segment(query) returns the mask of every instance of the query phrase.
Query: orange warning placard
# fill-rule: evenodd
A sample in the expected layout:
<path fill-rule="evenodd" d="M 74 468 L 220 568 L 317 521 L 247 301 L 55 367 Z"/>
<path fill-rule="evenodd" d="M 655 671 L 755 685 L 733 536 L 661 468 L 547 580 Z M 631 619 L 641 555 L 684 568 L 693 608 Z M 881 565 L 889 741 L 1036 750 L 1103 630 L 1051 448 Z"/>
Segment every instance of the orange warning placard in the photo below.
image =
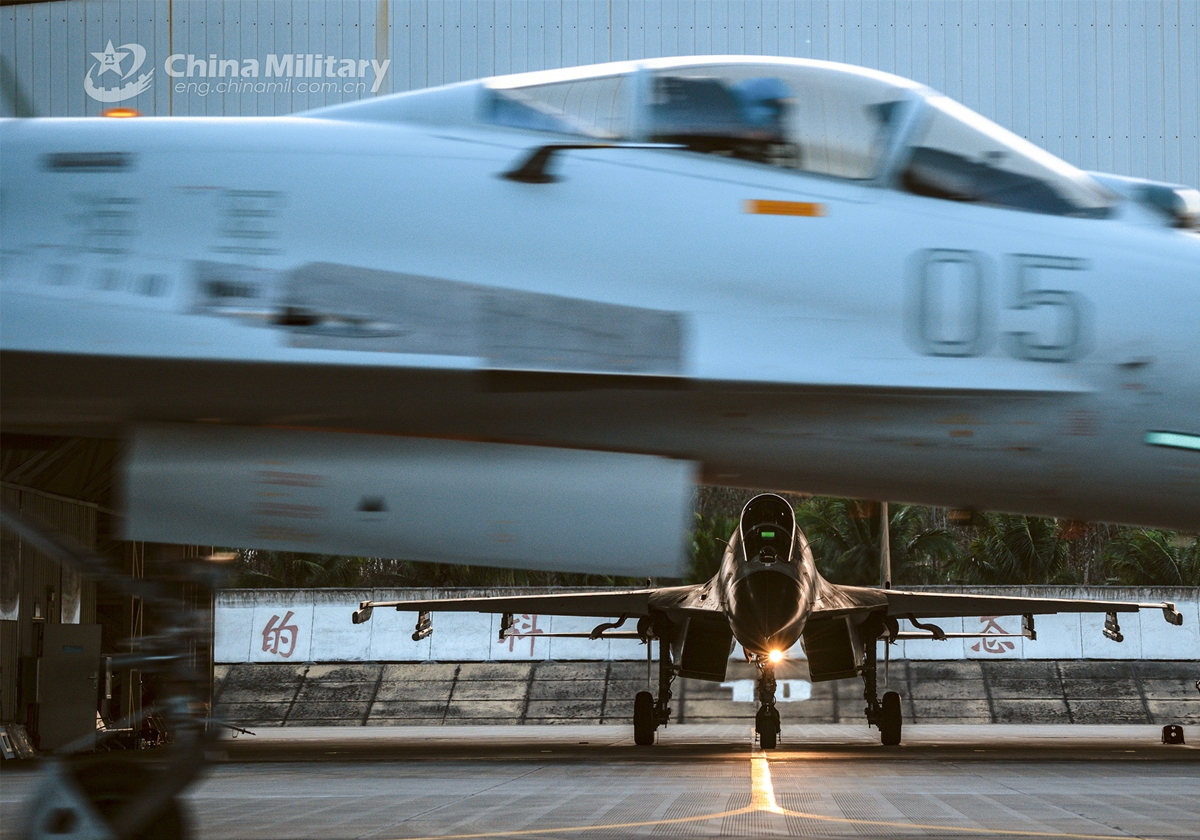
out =
<path fill-rule="evenodd" d="M 827 216 L 826 206 L 822 203 L 751 199 L 744 202 L 744 212 L 752 214 L 815 217 Z"/>

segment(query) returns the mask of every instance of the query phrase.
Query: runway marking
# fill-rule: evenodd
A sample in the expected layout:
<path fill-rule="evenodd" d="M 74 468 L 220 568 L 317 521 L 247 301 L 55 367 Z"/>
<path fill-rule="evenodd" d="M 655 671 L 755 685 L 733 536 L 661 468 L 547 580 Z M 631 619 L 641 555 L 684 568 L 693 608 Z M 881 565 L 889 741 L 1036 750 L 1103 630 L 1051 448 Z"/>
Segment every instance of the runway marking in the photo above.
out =
<path fill-rule="evenodd" d="M 524 829 L 478 833 L 446 835 L 443 834 L 412 838 L 402 838 L 397 840 L 479 840 L 483 838 L 496 838 L 561 833 L 578 833 L 583 832 L 658 826 L 711 820 L 753 812 L 759 809 L 752 805 L 736 809 L 695 816 L 620 823 L 613 823 L 585 826 L 567 826 L 552 828 Z M 1104 840 L 1113 840 L 1111 835 Z"/>
<path fill-rule="evenodd" d="M 964 834 L 976 834 L 992 836 L 1055 838 L 1062 840 L 1112 840 L 1117 837 L 1126 840 L 1155 840 L 1143 835 L 1121 834 L 1107 834 L 1103 835 L 1091 834 L 1063 833 L 966 827 L 859 819 L 821 815 L 781 809 L 783 815 L 826 822 L 865 826 L 901 828 Z"/>
<path fill-rule="evenodd" d="M 776 802 L 767 756 L 764 750 L 754 742 L 754 734 L 752 729 L 751 736 L 752 749 L 751 756 L 751 775 L 752 793 L 750 809 L 756 811 L 765 811 L 776 814 L 783 814 L 784 810 Z"/>
<path fill-rule="evenodd" d="M 707 821 L 761 811 L 779 815 L 837 824 L 994 836 L 1052 838 L 1059 840 L 1112 840 L 1119 837 L 1128 840 L 1153 840 L 1143 835 L 1064 833 L 983 828 L 839 817 L 791 810 L 778 805 L 775 797 L 767 753 L 755 743 L 752 729 L 751 740 L 751 804 L 740 808 L 695 816 L 581 826 L 569 826 L 460 834 L 443 834 L 401 839 L 406 840 L 484 840 L 488 838 L 520 837 L 560 833 L 580 833 L 618 829 L 630 829 Z"/>

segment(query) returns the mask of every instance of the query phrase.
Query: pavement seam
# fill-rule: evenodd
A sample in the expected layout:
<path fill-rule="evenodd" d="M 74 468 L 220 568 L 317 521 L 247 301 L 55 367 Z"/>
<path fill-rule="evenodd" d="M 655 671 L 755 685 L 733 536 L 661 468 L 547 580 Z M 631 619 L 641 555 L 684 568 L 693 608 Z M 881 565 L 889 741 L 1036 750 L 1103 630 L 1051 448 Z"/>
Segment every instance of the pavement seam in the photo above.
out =
<path fill-rule="evenodd" d="M 291 698 L 285 711 L 281 722 L 281 726 L 286 726 L 292 712 L 297 699 L 305 684 L 311 665 L 305 665 L 303 671 L 297 683 L 296 689 Z"/>
<path fill-rule="evenodd" d="M 678 678 L 677 682 L 678 694 L 676 706 L 678 713 L 676 723 L 681 725 L 686 722 L 687 680 Z"/>
<path fill-rule="evenodd" d="M 988 667 L 991 663 L 984 661 L 980 661 L 980 669 L 981 679 L 989 711 L 989 716 L 992 724 L 997 724 L 997 718 L 994 699 L 990 682 L 992 677 L 991 668 Z"/>
<path fill-rule="evenodd" d="M 612 661 L 606 662 L 605 674 L 602 689 L 601 705 L 599 718 L 601 723 L 605 722 L 607 711 L 607 703 L 609 684 L 611 677 Z"/>
<path fill-rule="evenodd" d="M 1068 723 L 1075 724 L 1074 715 L 1067 692 L 1059 660 L 1054 660 L 1055 670 L 1066 709 L 1068 718 Z"/>
<path fill-rule="evenodd" d="M 543 764 L 524 773 L 497 782 L 491 785 L 472 791 L 465 796 L 446 803 L 435 805 L 423 811 L 408 816 L 401 820 L 401 824 L 409 822 L 436 811 L 450 807 L 457 807 L 473 798 L 508 784 L 519 781 L 527 777 L 540 772 L 547 767 Z"/>
<path fill-rule="evenodd" d="M 210 708 L 215 709 L 218 704 L 226 686 L 234 672 L 242 663 L 236 663 L 227 672 L 224 678 L 217 685 L 214 677 L 213 683 L 216 684 L 215 691 L 211 697 L 210 702 Z"/>
<path fill-rule="evenodd" d="M 539 666 L 539 663 L 532 663 L 525 684 L 525 691 L 519 719 L 520 724 L 526 723 L 534 678 Z"/>
<path fill-rule="evenodd" d="M 447 697 L 446 704 L 444 708 L 441 723 L 445 725 L 449 709 L 452 702 L 462 665 L 456 665 L 449 694 Z"/>
<path fill-rule="evenodd" d="M 371 714 L 375 702 L 382 683 L 384 673 L 386 669 L 386 665 L 378 664 L 379 669 L 378 674 L 372 694 L 366 706 L 360 725 L 366 726 Z"/>
<path fill-rule="evenodd" d="M 1145 716 L 1146 723 L 1152 724 L 1156 722 L 1149 708 L 1147 699 L 1140 672 L 1136 665 L 1131 664 L 1130 668 L 1135 686 L 1136 686 Z"/>
<path fill-rule="evenodd" d="M 833 722 L 837 722 L 840 721 L 840 703 L 838 687 L 836 682 L 831 686 L 832 704 L 831 717 Z"/>

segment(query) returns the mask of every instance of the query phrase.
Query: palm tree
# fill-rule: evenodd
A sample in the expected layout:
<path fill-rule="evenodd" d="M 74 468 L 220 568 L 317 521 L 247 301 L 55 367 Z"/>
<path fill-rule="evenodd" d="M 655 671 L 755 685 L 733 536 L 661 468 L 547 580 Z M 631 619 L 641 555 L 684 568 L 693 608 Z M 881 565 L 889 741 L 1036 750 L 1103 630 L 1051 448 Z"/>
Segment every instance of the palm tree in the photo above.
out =
<path fill-rule="evenodd" d="M 699 583 L 709 580 L 716 574 L 728 545 L 728 540 L 737 526 L 737 518 L 717 512 L 707 516 L 698 511 L 695 515 L 695 529 L 692 535 L 691 547 L 692 551 L 691 566 L 686 582 Z"/>
<path fill-rule="evenodd" d="M 862 502 L 829 498 L 812 498 L 796 509 L 797 520 L 809 540 L 817 565 L 823 576 L 837 583 L 864 585 L 880 583 L 880 518 L 875 507 L 873 514 Z M 944 582 L 942 569 L 957 557 L 959 550 L 958 542 L 953 533 L 946 529 L 927 527 L 926 510 L 915 506 L 897 504 L 889 506 L 889 542 L 894 583 L 912 584 Z"/>
<path fill-rule="evenodd" d="M 982 517 L 975 536 L 970 542 L 966 552 L 953 566 L 955 577 L 965 583 L 982 585 L 1076 583 L 1074 570 L 1067 566 L 1068 544 L 1060 537 L 1058 524 L 1054 519 L 1008 514 L 989 514 Z"/>
<path fill-rule="evenodd" d="M 1126 529 L 1110 542 L 1104 557 L 1106 568 L 1122 584 L 1144 586 L 1200 586 L 1200 539 L 1193 539 L 1190 546 L 1180 545 L 1171 533 L 1157 530 Z"/>

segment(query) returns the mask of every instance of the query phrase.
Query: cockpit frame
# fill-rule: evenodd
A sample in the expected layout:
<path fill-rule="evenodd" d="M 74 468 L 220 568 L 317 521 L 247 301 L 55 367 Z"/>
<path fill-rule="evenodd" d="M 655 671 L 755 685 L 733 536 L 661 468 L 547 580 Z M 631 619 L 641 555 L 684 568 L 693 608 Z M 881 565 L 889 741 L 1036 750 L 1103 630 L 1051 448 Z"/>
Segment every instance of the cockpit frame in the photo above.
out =
<path fill-rule="evenodd" d="M 951 100 L 919 83 L 879 71 L 813 59 L 730 55 L 720 56 L 651 59 L 520 74 L 483 80 L 480 111 L 484 122 L 488 98 L 502 92 L 545 87 L 561 83 L 623 79 L 626 85 L 620 110 L 611 118 L 623 127 L 621 135 L 582 134 L 594 140 L 645 144 L 657 139 L 650 120 L 656 80 L 673 71 L 697 73 L 706 69 L 764 68 L 764 77 L 772 67 L 793 71 L 813 71 L 814 77 L 843 78 L 857 77 L 886 85 L 898 93 L 894 112 L 885 118 L 887 137 L 875 160 L 873 176 L 865 178 L 826 173 L 811 167 L 796 166 L 792 171 L 798 177 L 813 178 L 1020 211 L 1087 217 L 1104 217 L 1117 197 L 1088 175 L 956 103 L 957 114 L 969 114 L 967 121 L 985 137 L 989 137 L 1020 167 L 1045 172 L 1046 180 L 1008 173 L 1009 190 L 1039 188 L 1044 200 L 1005 198 L 1005 189 L 959 194 L 952 190 L 914 189 L 906 174 L 916 153 L 926 151 L 917 146 L 935 118 L 948 112 L 937 103 Z M 941 160 L 960 161 L 957 171 L 948 171 L 948 177 L 983 177 L 994 170 L 984 161 L 976 163 L 944 153 Z M 494 127 L 553 137 L 581 137 L 579 133 L 549 131 L 511 125 Z M 732 165 L 781 167 L 735 153 L 722 158 Z M 694 154 L 705 149 L 684 149 L 663 154 Z M 1081 200 L 1073 204 L 1069 195 Z"/>
<path fill-rule="evenodd" d="M 755 560 L 769 564 L 777 562 L 790 565 L 795 558 L 797 524 L 794 511 L 786 499 L 775 494 L 760 494 L 746 503 L 739 517 L 738 533 L 742 562 Z M 764 559 L 763 551 L 771 549 L 773 559 Z M 773 526 L 771 534 L 764 533 L 761 529 Z"/>

